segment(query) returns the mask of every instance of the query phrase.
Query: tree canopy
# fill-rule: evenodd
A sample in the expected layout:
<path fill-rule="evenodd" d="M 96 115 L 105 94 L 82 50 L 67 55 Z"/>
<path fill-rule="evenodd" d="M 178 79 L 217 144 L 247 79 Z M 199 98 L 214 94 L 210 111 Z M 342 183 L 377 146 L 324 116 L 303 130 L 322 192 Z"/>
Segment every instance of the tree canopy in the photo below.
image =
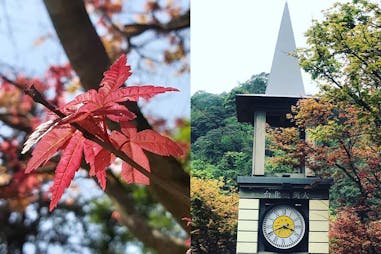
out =
<path fill-rule="evenodd" d="M 307 48 L 299 50 L 298 55 L 302 67 L 308 72 L 321 84 L 321 91 L 317 100 L 313 99 L 301 101 L 294 114 L 294 118 L 299 127 L 309 128 L 314 144 L 308 144 L 310 156 L 308 163 L 318 174 L 332 176 L 336 181 L 336 186 L 342 186 L 333 190 L 333 196 L 338 209 L 337 220 L 333 221 L 331 232 L 331 252 L 336 253 L 380 253 L 379 234 L 374 231 L 381 225 L 381 148 L 380 144 L 381 136 L 381 91 L 380 87 L 381 77 L 380 67 L 381 61 L 380 41 L 381 37 L 381 11 L 379 3 L 362 0 L 354 0 L 348 3 L 338 3 L 323 13 L 325 18 L 321 21 L 315 21 L 306 34 L 308 44 Z M 355 241 L 348 241 L 348 235 L 356 235 L 359 239 Z M 359 245 L 359 241 L 366 244 Z"/>

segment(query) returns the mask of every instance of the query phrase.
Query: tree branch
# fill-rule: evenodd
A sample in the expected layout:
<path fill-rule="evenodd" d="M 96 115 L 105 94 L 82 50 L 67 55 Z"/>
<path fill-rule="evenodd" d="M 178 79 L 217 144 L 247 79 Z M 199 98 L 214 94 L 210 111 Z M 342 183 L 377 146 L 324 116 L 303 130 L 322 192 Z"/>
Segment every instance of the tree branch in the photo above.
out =
<path fill-rule="evenodd" d="M 15 81 L 10 79 L 3 74 L 0 74 L 0 79 L 2 79 L 9 83 L 13 84 L 15 86 L 21 90 L 22 90 L 26 87 L 24 85 L 19 83 Z"/>
<path fill-rule="evenodd" d="M 347 44 L 345 38 L 341 35 L 343 34 L 339 33 L 340 38 L 337 38 L 335 35 L 334 37 L 337 41 L 338 42 L 348 51 L 347 53 L 352 55 L 355 57 L 363 64 L 368 68 L 369 66 L 368 62 L 358 54 L 357 54 L 355 50 L 354 50 Z M 373 75 L 380 81 L 381 81 L 381 75 L 376 71 L 374 70 L 369 73 Z M 360 67 L 365 73 L 369 72 L 361 66 Z M 365 35 L 363 30 L 362 29 L 363 35 Z M 352 35 L 353 37 L 353 34 Z"/>
<path fill-rule="evenodd" d="M 361 183 L 356 180 L 354 176 L 351 175 L 345 167 L 337 163 L 335 163 L 335 166 L 342 170 L 346 176 L 350 178 L 352 181 L 353 182 L 357 185 L 363 197 L 364 195 L 365 197 L 366 193 L 361 184 Z"/>
<path fill-rule="evenodd" d="M 3 113 L 5 114 L 0 114 L 0 121 L 13 128 L 24 132 L 29 133 L 32 131 L 30 124 L 27 124 L 23 121 L 14 122 L 9 118 L 16 117 L 11 114 L 7 113 Z M 25 118 L 27 117 L 23 116 L 21 117 Z"/>
<path fill-rule="evenodd" d="M 103 75 L 97 75 L 102 73 L 108 68 L 111 63 L 107 55 L 104 47 L 95 29 L 92 24 L 88 15 L 83 1 L 76 0 L 72 1 L 58 0 L 43 0 L 46 6 L 58 36 L 74 70 L 75 70 L 80 79 L 82 84 L 86 90 L 97 87 Z"/>
<path fill-rule="evenodd" d="M 147 219 L 142 217 L 136 210 L 134 206 L 134 201 L 130 193 L 126 192 L 122 185 L 113 174 L 107 174 L 107 180 L 109 184 L 107 185 L 106 192 L 109 196 L 117 205 L 117 209 L 120 213 L 121 217 L 120 218 L 121 222 L 128 227 L 131 233 L 132 233 L 148 247 L 155 249 L 161 254 L 173 253 L 174 254 L 183 254 L 186 252 L 187 248 L 183 239 L 172 237 L 164 234 L 160 231 L 148 225 Z M 116 202 L 115 197 L 118 197 L 118 202 Z"/>
<path fill-rule="evenodd" d="M 104 15 L 104 18 L 111 24 L 114 29 L 128 38 L 134 37 L 139 35 L 147 31 L 155 31 L 161 33 L 166 33 L 170 32 L 177 31 L 190 27 L 190 10 L 184 13 L 184 14 L 174 18 L 167 23 L 160 23 L 138 24 L 140 23 L 130 24 L 126 25 L 122 28 L 114 24 L 108 15 Z"/>

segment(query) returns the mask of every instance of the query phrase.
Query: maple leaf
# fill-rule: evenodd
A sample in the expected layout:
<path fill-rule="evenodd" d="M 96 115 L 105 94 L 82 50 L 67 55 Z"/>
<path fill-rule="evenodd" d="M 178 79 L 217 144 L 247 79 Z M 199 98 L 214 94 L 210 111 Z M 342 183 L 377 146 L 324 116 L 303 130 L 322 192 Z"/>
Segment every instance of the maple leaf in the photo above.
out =
<path fill-rule="evenodd" d="M 143 149 L 160 155 L 167 156 L 171 155 L 177 157 L 183 155 L 183 151 L 181 147 L 176 143 L 167 137 L 163 136 L 156 132 L 152 130 L 147 129 L 139 132 L 130 140 L 139 145 Z"/>
<path fill-rule="evenodd" d="M 127 100 L 132 101 L 138 101 L 139 97 L 147 100 L 158 94 L 173 91 L 178 91 L 178 89 L 167 87 L 154 86 L 150 85 L 144 86 L 135 86 L 121 87 L 131 74 L 130 70 L 130 66 L 126 65 L 126 56 L 122 55 L 110 68 L 109 70 L 105 72 L 98 91 L 92 89 L 76 97 L 62 108 L 64 113 L 68 115 L 63 121 L 63 123 L 69 123 L 81 121 L 89 117 L 103 116 L 117 122 L 122 121 L 127 121 L 136 118 L 136 115 L 130 111 L 125 106 L 118 104 Z"/>
<path fill-rule="evenodd" d="M 164 87 L 158 86 L 146 85 L 144 86 L 130 86 L 121 88 L 117 90 L 111 92 L 105 96 L 107 102 L 120 102 L 128 100 L 131 101 L 138 101 L 139 97 L 147 100 L 158 94 L 167 92 L 172 91 L 179 91 L 178 89 L 170 87 Z M 101 93 L 106 94 L 101 87 L 100 92 Z"/>
<path fill-rule="evenodd" d="M 120 88 L 114 91 L 111 91 L 107 88 L 101 87 L 98 92 L 95 90 L 91 90 L 74 98 L 74 99 L 63 107 L 63 111 L 67 114 L 69 114 L 63 121 L 63 123 L 70 123 L 80 121 L 87 118 L 87 117 L 104 116 L 114 121 L 125 121 L 135 119 L 136 115 L 130 111 L 125 106 L 118 104 L 128 100 L 131 101 L 138 101 L 139 97 L 147 100 L 158 94 L 173 91 L 178 91 L 178 88 L 154 86 L 149 85 L 147 86 L 131 86 Z"/>
<path fill-rule="evenodd" d="M 72 137 L 69 142 L 66 146 L 61 156 L 60 162 L 58 164 L 55 172 L 54 181 L 51 191 L 52 191 L 52 196 L 49 208 L 50 212 L 55 208 L 64 191 L 70 184 L 74 176 L 76 171 L 79 169 L 82 157 L 84 136 L 83 137 L 81 132 L 77 131 Z"/>
<path fill-rule="evenodd" d="M 139 133 L 131 123 L 127 122 L 122 124 L 121 132 L 113 131 L 110 136 L 118 148 L 125 153 L 149 172 L 150 172 L 150 167 L 148 159 L 143 150 L 150 151 L 150 152 L 165 156 L 180 156 L 184 153 L 180 146 L 170 139 L 159 134 L 152 130 L 144 130 Z M 121 175 L 122 179 L 128 183 L 132 183 L 149 184 L 149 179 L 144 175 L 126 162 L 122 162 L 122 170 Z"/>
<path fill-rule="evenodd" d="M 128 78 L 131 74 L 130 70 L 131 70 L 130 66 L 126 64 L 127 60 L 125 54 L 123 54 L 111 65 L 110 69 L 105 72 L 104 73 L 104 77 L 99 86 L 105 90 L 112 91 L 117 89 L 124 84 L 124 83 Z"/>
<path fill-rule="evenodd" d="M 124 106 L 119 104 L 116 102 L 106 100 L 107 96 L 100 95 L 97 91 L 91 90 L 83 94 L 79 95 L 72 101 L 64 106 L 63 110 L 68 116 L 63 119 L 61 123 L 71 123 L 81 121 L 87 118 L 93 118 L 99 116 L 106 117 L 114 121 L 125 121 L 135 119 L 136 115 L 130 111 Z"/>
<path fill-rule="evenodd" d="M 107 150 L 95 143 L 87 139 L 84 144 L 84 152 L 86 161 L 90 166 L 89 176 L 96 176 L 98 182 L 104 191 L 106 187 L 106 173 L 105 169 L 115 160 L 115 156 Z"/>
<path fill-rule="evenodd" d="M 113 131 L 111 134 L 111 138 L 119 148 L 122 151 L 127 155 L 133 160 L 137 162 L 145 169 L 149 172 L 151 172 L 149 162 L 147 157 L 144 153 L 141 147 L 134 143 L 130 142 L 129 138 L 123 134 L 117 131 Z M 143 184 L 148 185 L 150 182 L 148 178 L 138 170 L 133 167 L 129 164 L 124 161 L 122 163 L 122 170 L 120 174 L 121 178 L 127 183 L 132 183 Z"/>
<path fill-rule="evenodd" d="M 27 173 L 37 168 L 51 158 L 58 150 L 63 150 L 61 157 L 56 169 L 52 190 L 52 197 L 49 209 L 53 210 L 56 206 L 64 191 L 68 187 L 80 165 L 83 155 L 85 160 L 90 166 L 89 175 L 96 177 L 102 189 L 106 189 L 106 169 L 115 159 L 115 155 L 98 144 L 85 138 L 79 130 L 75 130 L 70 124 L 76 124 L 89 134 L 106 143 L 115 145 L 119 148 L 135 162 L 150 172 L 150 167 L 148 159 L 143 150 L 167 156 L 171 155 L 178 156 L 182 154 L 182 149 L 173 141 L 151 130 L 138 131 L 129 121 L 137 117 L 120 103 L 128 100 L 137 102 L 139 98 L 149 99 L 157 94 L 169 91 L 179 91 L 170 87 L 144 86 L 121 87 L 131 74 L 130 67 L 126 65 L 126 56 L 123 55 L 105 72 L 98 91 L 93 89 L 77 96 L 71 101 L 60 108 L 60 119 L 51 120 L 39 126 L 27 142 L 25 150 L 38 141 L 26 169 Z M 121 176 L 127 183 L 149 184 L 149 179 L 144 174 L 127 163 L 123 161 Z M 121 123 L 121 132 L 113 131 L 110 135 L 106 123 L 106 118 Z"/>
<path fill-rule="evenodd" d="M 34 150 L 33 150 L 31 159 L 28 161 L 27 166 L 25 172 L 28 173 L 38 168 L 42 164 L 49 160 L 57 151 L 63 147 L 66 142 L 70 139 L 74 131 L 70 126 L 66 125 L 60 125 L 53 129 L 49 132 L 45 134 L 37 144 Z"/>

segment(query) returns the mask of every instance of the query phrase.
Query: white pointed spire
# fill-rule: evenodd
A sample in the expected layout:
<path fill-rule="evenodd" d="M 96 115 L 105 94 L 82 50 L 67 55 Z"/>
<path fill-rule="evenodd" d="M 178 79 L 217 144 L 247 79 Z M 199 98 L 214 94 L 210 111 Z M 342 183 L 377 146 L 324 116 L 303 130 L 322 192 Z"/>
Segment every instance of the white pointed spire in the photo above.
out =
<path fill-rule="evenodd" d="M 289 54 L 295 50 L 296 46 L 289 12 L 287 2 L 286 3 L 284 9 L 276 46 L 269 79 L 266 90 L 266 95 L 274 95 L 298 97 L 305 96 L 304 86 L 299 65 L 296 58 L 290 55 Z"/>

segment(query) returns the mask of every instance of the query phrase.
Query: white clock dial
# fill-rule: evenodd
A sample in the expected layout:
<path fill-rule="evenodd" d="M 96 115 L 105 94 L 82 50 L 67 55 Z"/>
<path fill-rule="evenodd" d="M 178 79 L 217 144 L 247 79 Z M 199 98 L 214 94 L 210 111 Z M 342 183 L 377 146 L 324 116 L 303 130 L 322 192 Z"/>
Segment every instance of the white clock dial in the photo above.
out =
<path fill-rule="evenodd" d="M 305 222 L 303 217 L 299 211 L 293 207 L 288 205 L 277 205 L 267 212 L 263 220 L 262 225 L 263 234 L 268 243 L 277 248 L 282 249 L 289 249 L 295 247 L 303 238 L 305 231 Z"/>

